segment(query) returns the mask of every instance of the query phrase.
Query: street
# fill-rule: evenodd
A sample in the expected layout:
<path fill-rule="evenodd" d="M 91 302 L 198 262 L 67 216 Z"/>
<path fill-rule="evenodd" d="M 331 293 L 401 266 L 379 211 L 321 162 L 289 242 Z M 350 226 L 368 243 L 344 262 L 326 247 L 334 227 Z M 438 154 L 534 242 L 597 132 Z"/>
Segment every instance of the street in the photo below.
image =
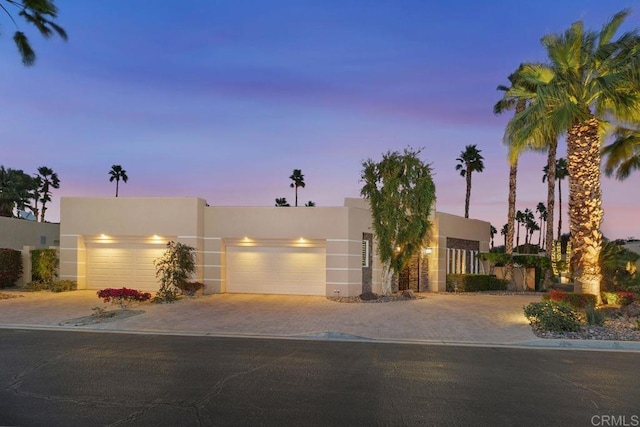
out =
<path fill-rule="evenodd" d="M 637 377 L 639 353 L 398 344 L 359 342 L 226 338 L 2 329 L 0 333 L 0 425 L 33 426 L 155 425 L 299 425 L 460 425 L 579 426 L 602 425 L 602 416 L 624 417 L 629 426 L 640 414 L 640 384 Z"/>

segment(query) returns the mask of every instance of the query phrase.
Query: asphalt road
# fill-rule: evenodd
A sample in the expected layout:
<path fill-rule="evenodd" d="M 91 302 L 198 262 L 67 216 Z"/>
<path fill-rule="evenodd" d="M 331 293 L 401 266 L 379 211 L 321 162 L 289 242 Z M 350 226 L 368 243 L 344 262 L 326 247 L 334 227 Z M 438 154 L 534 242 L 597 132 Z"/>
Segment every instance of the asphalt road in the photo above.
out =
<path fill-rule="evenodd" d="M 305 426 L 310 425 L 362 425 L 561 426 L 622 425 L 602 422 L 613 419 L 640 426 L 640 382 L 637 375 L 640 358 L 638 353 L 391 344 L 363 342 L 309 341 L 14 330 L 0 330 L 0 425 L 41 426 L 146 425 L 152 426 L 239 425 Z"/>

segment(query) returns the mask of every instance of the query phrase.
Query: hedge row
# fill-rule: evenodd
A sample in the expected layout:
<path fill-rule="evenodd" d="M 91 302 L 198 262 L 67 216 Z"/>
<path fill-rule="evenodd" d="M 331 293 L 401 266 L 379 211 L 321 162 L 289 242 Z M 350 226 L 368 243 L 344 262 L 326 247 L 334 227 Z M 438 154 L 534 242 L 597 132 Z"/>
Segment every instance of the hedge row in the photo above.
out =
<path fill-rule="evenodd" d="M 18 279 L 22 275 L 23 269 L 21 252 L 17 250 L 6 248 L 0 248 L 0 288 L 15 286 Z"/>
<path fill-rule="evenodd" d="M 468 274 L 448 274 L 446 277 L 446 287 L 447 291 L 470 292 L 489 291 L 496 290 L 500 291 L 507 290 L 508 281 L 499 279 L 494 275 Z"/>

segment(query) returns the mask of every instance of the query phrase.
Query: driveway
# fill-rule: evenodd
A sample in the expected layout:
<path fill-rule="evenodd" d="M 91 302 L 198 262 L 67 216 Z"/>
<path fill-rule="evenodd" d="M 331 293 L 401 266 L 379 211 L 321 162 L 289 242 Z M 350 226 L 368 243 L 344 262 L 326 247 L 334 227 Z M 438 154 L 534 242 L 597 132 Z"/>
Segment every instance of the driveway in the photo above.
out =
<path fill-rule="evenodd" d="M 70 328 L 80 330 L 98 330 L 127 332 L 284 337 L 304 337 L 349 339 L 358 337 L 378 340 L 513 345 L 537 340 L 523 315 L 522 306 L 541 299 L 539 295 L 510 295 L 436 294 L 426 293 L 423 299 L 383 303 L 342 303 L 328 300 L 324 297 L 232 294 L 209 295 L 183 299 L 173 304 L 141 304 L 131 309 L 145 310 L 143 314 L 115 321 Z M 92 307 L 105 306 L 93 291 L 77 291 L 57 294 L 45 292 L 30 293 L 9 291 L 21 297 L 0 301 L 0 327 L 32 327 L 61 328 L 59 323 L 92 314 Z M 105 304 L 111 310 L 117 307 Z"/>

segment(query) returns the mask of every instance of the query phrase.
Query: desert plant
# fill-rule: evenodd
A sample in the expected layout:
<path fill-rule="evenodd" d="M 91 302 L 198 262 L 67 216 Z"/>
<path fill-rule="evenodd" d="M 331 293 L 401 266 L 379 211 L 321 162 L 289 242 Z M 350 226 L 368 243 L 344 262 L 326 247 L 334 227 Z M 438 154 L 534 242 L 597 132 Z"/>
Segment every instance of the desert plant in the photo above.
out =
<path fill-rule="evenodd" d="M 604 312 L 592 306 L 587 306 L 585 309 L 585 319 L 588 325 L 597 325 L 599 326 L 604 324 L 605 316 Z"/>
<path fill-rule="evenodd" d="M 59 292 L 72 291 L 77 289 L 77 283 L 76 281 L 68 280 L 59 280 L 52 283 L 49 288 L 50 291 L 58 293 Z"/>
<path fill-rule="evenodd" d="M 555 332 L 574 331 L 580 330 L 580 322 L 577 314 L 572 307 L 565 303 L 554 301 L 543 301 L 532 303 L 524 307 L 524 314 L 532 326 L 547 331 Z"/>
<path fill-rule="evenodd" d="M 194 296 L 196 292 L 204 287 L 204 284 L 200 282 L 190 281 L 186 282 L 183 282 L 176 285 L 179 290 L 185 295 L 190 296 Z"/>
<path fill-rule="evenodd" d="M 130 304 L 134 302 L 143 302 L 148 300 L 152 297 L 150 293 L 143 293 L 137 290 L 122 287 L 118 289 L 110 288 L 103 289 L 97 292 L 97 296 L 102 299 L 106 303 L 110 302 L 117 305 L 122 309 L 127 309 Z"/>
<path fill-rule="evenodd" d="M 605 304 L 628 305 L 634 301 L 634 295 L 630 292 L 625 292 L 620 291 L 616 292 L 602 292 L 601 295 L 602 299 Z"/>
<path fill-rule="evenodd" d="M 187 282 L 188 277 L 195 272 L 195 259 L 194 254 L 195 248 L 178 242 L 168 241 L 165 253 L 153 262 L 156 267 L 156 276 L 161 280 L 161 285 L 159 290 L 153 300 L 153 302 L 163 303 L 176 301 L 177 297 L 177 291 L 178 287 Z"/>
<path fill-rule="evenodd" d="M 575 308 L 582 309 L 588 306 L 595 306 L 597 301 L 596 295 L 591 294 L 571 292 L 567 292 L 556 290 L 551 290 L 548 295 L 547 293 L 543 298 L 547 300 L 565 303 Z"/>
<path fill-rule="evenodd" d="M 0 248 L 0 288 L 9 287 L 14 286 L 22 274 L 22 268 L 23 270 L 21 252 L 17 250 L 6 248 Z"/>

